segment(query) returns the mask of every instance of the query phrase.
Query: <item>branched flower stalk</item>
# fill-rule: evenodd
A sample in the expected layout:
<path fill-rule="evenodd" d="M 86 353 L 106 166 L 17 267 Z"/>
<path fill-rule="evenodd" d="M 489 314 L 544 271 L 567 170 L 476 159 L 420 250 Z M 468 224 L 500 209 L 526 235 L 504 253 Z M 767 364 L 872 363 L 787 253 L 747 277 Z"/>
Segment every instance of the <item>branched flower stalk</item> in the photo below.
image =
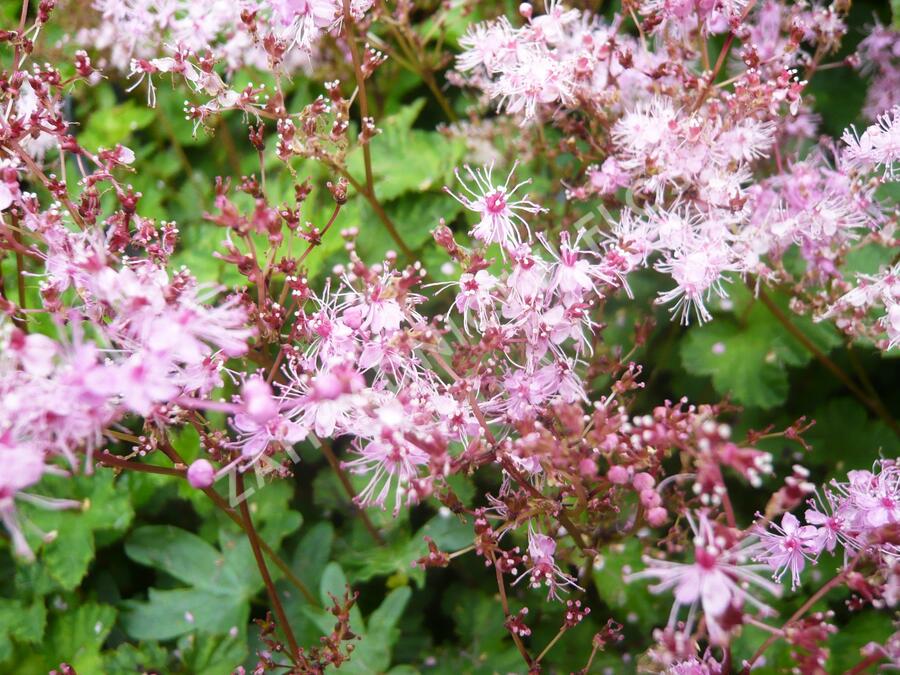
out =
<path fill-rule="evenodd" d="M 894 620 L 900 598 L 900 465 L 885 438 L 900 433 L 881 367 L 900 345 L 897 181 L 900 177 L 900 37 L 877 22 L 852 55 L 841 51 L 850 20 L 848 2 L 626 0 L 602 15 L 553 0 L 504 17 L 493 3 L 390 3 L 367 0 L 215 0 L 204 3 L 96 0 L 75 20 L 45 0 L 22 5 L 18 23 L 0 32 L 0 302 L 0 517 L 15 565 L 59 565 L 58 531 L 41 531 L 35 509 L 71 510 L 87 527 L 125 535 L 128 523 L 99 523 L 90 500 L 73 494 L 100 477 L 187 486 L 245 535 L 262 583 L 239 599 L 244 618 L 256 602 L 257 653 L 233 672 L 328 673 L 349 661 L 387 673 L 398 625 L 409 631 L 431 600 L 409 604 L 413 580 L 436 583 L 428 568 L 486 569 L 465 591 L 488 598 L 508 654 L 528 673 L 637 667 L 669 674 L 751 672 L 785 644 L 799 672 L 828 672 L 846 612 Z M 832 439 L 817 436 L 807 395 L 822 374 L 838 381 L 861 418 L 869 459 L 821 452 Z M 871 81 L 862 117 L 838 138 L 824 138 L 814 103 L 821 72 L 854 68 Z M 221 631 L 221 617 L 189 608 L 174 626 L 141 626 L 132 615 L 151 602 L 127 598 L 115 639 Z M 301 519 L 254 509 L 255 492 L 274 482 L 323 529 L 306 531 L 294 558 L 282 552 Z M 121 97 L 114 114 L 145 113 L 109 148 L 99 144 L 95 91 Z M 445 647 L 442 637 L 420 640 L 456 669 L 509 668 L 502 655 Z M 900 634 L 863 645 L 849 672 L 900 665 Z M 18 592 L 34 577 L 66 597 L 94 597 L 57 571 L 10 575 Z M 230 551 L 212 552 L 206 527 L 181 535 L 187 549 L 221 557 L 214 570 L 165 570 L 215 580 Z M 364 620 L 353 586 L 386 576 L 384 603 Z M 0 646 L 1 660 L 33 643 L 22 622 Z M 128 539 L 124 553 L 136 561 L 184 564 L 168 551 L 143 553 Z M 278 588 L 283 579 L 303 595 L 303 623 Z M 815 567 L 836 567 L 830 580 L 803 596 Z M 805 367 L 803 388 L 787 380 L 786 367 Z M 191 183 L 187 213 L 174 174 Z M 172 97 L 184 98 L 184 120 L 171 117 Z M 839 590 L 849 599 L 839 616 L 829 605 Z M 670 612 L 658 617 L 656 596 L 672 599 Z M 174 161 L 153 166 L 159 142 Z M 353 532 L 331 549 L 333 526 Z"/>

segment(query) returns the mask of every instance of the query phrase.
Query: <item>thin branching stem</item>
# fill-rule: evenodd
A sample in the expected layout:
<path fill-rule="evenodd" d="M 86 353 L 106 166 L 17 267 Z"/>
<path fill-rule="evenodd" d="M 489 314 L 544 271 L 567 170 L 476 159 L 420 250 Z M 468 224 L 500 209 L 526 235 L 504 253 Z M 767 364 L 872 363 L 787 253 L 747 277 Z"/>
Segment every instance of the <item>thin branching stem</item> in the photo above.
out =
<path fill-rule="evenodd" d="M 261 539 L 255 529 L 249 509 L 248 500 L 244 499 L 240 503 L 239 508 L 245 525 L 244 530 L 247 535 L 259 570 L 262 577 L 271 603 L 286 639 L 291 650 L 290 657 L 292 661 L 297 662 L 299 651 L 299 647 L 290 625 L 265 561 L 260 543 Z M 236 476 L 237 486 L 239 494 L 243 494 L 243 475 L 237 471 Z"/>

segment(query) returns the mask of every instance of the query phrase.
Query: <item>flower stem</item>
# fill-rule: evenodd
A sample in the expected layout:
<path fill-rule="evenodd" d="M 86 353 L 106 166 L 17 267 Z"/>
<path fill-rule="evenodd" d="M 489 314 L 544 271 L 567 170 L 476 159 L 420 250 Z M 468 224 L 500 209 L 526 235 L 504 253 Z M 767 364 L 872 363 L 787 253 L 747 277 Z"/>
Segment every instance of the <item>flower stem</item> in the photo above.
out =
<path fill-rule="evenodd" d="M 394 224 L 374 194 L 374 192 L 369 192 L 365 186 L 360 183 L 345 169 L 340 170 L 341 175 L 345 177 L 358 193 L 362 195 L 369 203 L 376 215 L 385 227 L 391 237 L 407 258 L 411 259 L 413 255 L 411 251 L 402 239 Z"/>
<path fill-rule="evenodd" d="M 247 501 L 246 499 L 240 502 L 239 508 L 245 524 L 245 531 L 248 537 L 258 567 L 264 582 L 271 603 L 278 619 L 291 651 L 290 656 L 291 660 L 296 663 L 298 658 L 299 648 L 287 618 L 266 564 L 260 544 L 260 539 L 253 525 Z M 236 475 L 237 487 L 239 494 L 243 494 L 243 475 L 238 471 Z"/>
<path fill-rule="evenodd" d="M 303 581 L 296 576 L 285 561 L 279 556 L 274 551 L 263 539 L 259 539 L 260 546 L 269 558 L 295 587 L 299 590 L 306 600 L 313 606 L 320 607 L 320 603 Z M 245 529 L 244 522 L 227 504 L 220 495 L 210 488 L 205 488 L 204 492 L 222 512 L 243 529 Z"/>
<path fill-rule="evenodd" d="M 870 398 L 844 371 L 810 340 L 808 336 L 799 329 L 793 323 L 767 294 L 764 290 L 760 289 L 757 295 L 761 302 L 792 336 L 824 366 L 862 403 L 877 415 L 900 437 L 900 427 L 889 412 L 884 407 L 879 400 Z"/>
<path fill-rule="evenodd" d="M 361 129 L 369 115 L 368 100 L 365 82 L 365 75 L 362 70 L 362 66 L 352 27 L 353 21 L 350 6 L 350 0 L 343 0 L 343 5 L 345 37 L 350 50 L 358 92 L 358 103 L 361 119 Z M 372 169 L 371 154 L 368 142 L 362 143 L 366 178 L 366 189 L 374 195 L 374 182 Z"/>
<path fill-rule="evenodd" d="M 273 563 L 284 573 L 286 577 L 301 593 L 310 604 L 317 607 L 322 606 L 303 581 L 295 575 L 288 564 L 262 539 L 258 539 L 259 545 Z M 230 519 L 249 535 L 244 521 L 212 487 L 202 489 L 205 495 Z M 184 465 L 184 461 L 170 443 L 164 441 L 160 447 L 173 463 Z M 240 479 L 242 484 L 242 476 L 237 474 Z M 239 489 L 239 493 L 244 491 Z"/>
<path fill-rule="evenodd" d="M 15 255 L 17 278 L 17 284 L 18 306 L 20 310 L 25 310 L 27 305 L 27 299 L 25 283 L 25 268 L 24 257 L 18 246 L 15 251 Z M 12 238 L 20 245 L 22 244 L 22 238 L 17 226 L 17 217 L 14 213 L 11 215 L 13 225 Z M 26 334 L 28 331 L 27 317 L 22 311 L 20 321 L 20 327 Z"/>
<path fill-rule="evenodd" d="M 185 471 L 181 469 L 151 465 L 127 460 L 105 451 L 99 455 L 98 460 L 103 465 L 108 467 L 154 474 L 171 476 L 184 477 Z"/>
<path fill-rule="evenodd" d="M 846 577 L 854 568 L 858 560 L 858 556 L 846 567 L 825 584 L 804 603 L 788 620 L 782 627 L 779 633 L 771 635 L 766 640 L 746 663 L 742 671 L 742 675 L 749 675 L 753 665 L 764 653 L 767 649 L 786 633 L 787 629 L 806 614 L 812 606 L 834 588 L 842 583 Z"/>
<path fill-rule="evenodd" d="M 546 646 L 540 653 L 535 660 L 535 663 L 539 663 L 546 655 L 557 643 L 562 637 L 566 631 L 565 627 L 562 627 L 556 635 Z"/>
<path fill-rule="evenodd" d="M 394 225 L 375 196 L 374 179 L 369 141 L 361 143 L 363 152 L 365 171 L 365 187 L 362 186 L 345 171 L 345 176 L 368 201 L 406 258 L 412 258 L 412 253 L 403 241 Z M 362 71 L 362 66 L 352 27 L 353 20 L 350 9 L 350 0 L 343 0 L 344 22 L 345 37 L 351 53 L 358 93 L 358 102 L 361 119 L 361 129 L 369 115 L 368 100 L 365 82 L 365 75 Z"/>
<path fill-rule="evenodd" d="M 502 573 L 497 564 L 495 555 L 491 551 L 490 557 L 495 570 L 496 577 L 501 603 L 505 618 L 509 620 L 510 614 L 509 605 Z M 516 646 L 529 668 L 532 666 L 532 661 L 520 637 L 514 632 L 508 628 L 511 636 Z"/>

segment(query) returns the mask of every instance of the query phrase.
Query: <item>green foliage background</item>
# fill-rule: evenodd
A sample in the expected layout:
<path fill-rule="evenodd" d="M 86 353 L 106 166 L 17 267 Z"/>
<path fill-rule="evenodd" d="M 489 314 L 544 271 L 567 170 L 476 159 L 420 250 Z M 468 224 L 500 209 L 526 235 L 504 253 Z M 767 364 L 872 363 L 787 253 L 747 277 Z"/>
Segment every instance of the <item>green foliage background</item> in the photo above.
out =
<path fill-rule="evenodd" d="M 66 660 L 80 673 L 228 673 L 238 663 L 252 664 L 259 637 L 251 619 L 265 615 L 266 597 L 246 539 L 198 492 L 169 477 L 103 471 L 69 480 L 47 477 L 38 493 L 84 500 L 81 513 L 22 507 L 24 520 L 57 537 L 47 544 L 28 531 L 39 561 L 31 565 L 15 562 L 7 544 L 0 544 L 0 673 L 44 673 Z M 448 551 L 471 544 L 471 526 L 425 504 L 396 518 L 375 511 L 371 515 L 388 540 L 383 547 L 374 546 L 321 455 L 305 446 L 294 478 L 258 489 L 250 507 L 266 541 L 290 562 L 295 573 L 327 603 L 329 592 L 340 596 L 347 582 L 361 593 L 351 624 L 360 638 L 352 661 L 340 672 L 370 674 L 519 672 L 522 663 L 505 630 L 493 579 L 475 555 L 458 557 L 449 569 L 423 572 L 410 563 L 425 553 L 424 534 Z M 743 407 L 735 433 L 772 424 L 785 426 L 803 414 L 818 421 L 809 437 L 815 449 L 806 455 L 784 440 L 763 442 L 776 458 L 776 475 L 785 475 L 800 458 L 819 481 L 900 452 L 895 435 L 850 396 L 747 291 L 734 286 L 731 306 L 716 308 L 716 321 L 684 330 L 651 305 L 657 282 L 648 272 L 633 283 L 637 299 L 614 306 L 607 337 L 630 349 L 633 322 L 648 311 L 659 312 L 656 330 L 634 358 L 645 365 L 644 406 L 686 395 L 694 402 L 713 402 L 726 396 Z M 259 168 L 238 119 L 226 118 L 213 135 L 195 135 L 181 113 L 185 92 L 161 85 L 157 110 L 145 107 L 140 90 L 127 96 L 124 82 L 111 76 L 93 88 L 74 91 L 70 103 L 80 142 L 89 148 L 125 143 L 136 153 L 134 187 L 143 194 L 141 214 L 179 223 L 182 241 L 176 258 L 204 281 L 237 282 L 210 253 L 218 247 L 223 233 L 202 219 L 212 202 L 214 177 L 250 174 Z M 445 119 L 421 80 L 390 64 L 374 79 L 375 116 L 384 132 L 372 142 L 376 190 L 403 236 L 438 281 L 443 258 L 429 236 L 441 216 L 461 230 L 467 225 L 458 204 L 440 191 L 466 156 L 465 145 L 434 130 Z M 592 636 L 610 615 L 625 624 L 625 642 L 595 662 L 618 673 L 636 667 L 622 655 L 639 653 L 651 644 L 650 630 L 667 616 L 670 599 L 651 596 L 642 585 L 624 586 L 621 569 L 640 566 L 636 541 L 610 547 L 596 567 L 587 600 L 594 613 L 546 658 L 553 672 L 568 672 L 584 666 Z M 865 348 L 848 349 L 834 329 L 806 322 L 801 329 L 848 372 L 864 373 L 894 411 L 900 410 L 897 361 Z M 846 68 L 817 74 L 812 90 L 827 133 L 835 134 L 858 119 L 866 85 Z M 844 628 L 832 638 L 835 673 L 856 662 L 859 647 L 892 632 L 887 615 L 848 616 L 839 596 L 829 601 Z M 311 646 L 333 626 L 333 617 L 305 602 L 289 584 L 278 582 L 299 642 Z M 375 261 L 392 245 L 378 221 L 358 196 L 341 212 L 338 227 L 359 226 L 361 255 Z M 517 587 L 511 599 L 514 610 L 528 602 L 533 645 L 547 644 L 561 622 L 562 607 L 539 601 L 539 593 Z M 332 209 L 324 183 L 331 176 L 320 166 L 307 162 L 296 168 L 316 186 L 302 217 L 320 225 Z M 343 258 L 342 241 L 334 229 L 307 260 L 309 277 L 319 280 Z M 524 166 L 535 181 L 530 193 L 548 207 L 561 208 L 553 166 Z M 848 51 L 876 13 L 889 20 L 886 2 L 853 2 Z M 740 491 L 737 506 L 746 522 L 778 484 Z M 299 75 L 292 85 L 291 107 L 296 110 L 320 92 L 317 84 Z M 272 171 L 266 189 L 276 203 L 292 194 L 293 182 L 285 172 Z M 748 626 L 734 648 L 736 660 L 748 656 L 764 637 Z M 459 477 L 453 487 L 469 506 L 484 485 Z M 198 454 L 198 437 L 184 431 L 177 447 L 188 459 Z M 7 0 L 0 5 L 5 28 L 13 25 L 20 4 Z M 790 665 L 784 647 L 771 649 L 768 669 Z M 865 253 L 858 260 L 859 270 L 874 271 L 884 259 Z M 468 101 L 464 93 L 448 89 L 452 104 L 462 112 Z M 778 609 L 789 614 L 801 601 L 788 593 Z M 459 16 L 449 37 L 457 38 L 468 21 Z M 362 174 L 362 156 L 352 156 L 351 172 Z M 1 271 L 11 280 L 14 272 L 6 261 Z M 820 572 L 812 570 L 804 581 L 811 585 Z M 28 283 L 36 304 L 36 279 Z M 499 12 L 499 2 L 484 11 Z"/>

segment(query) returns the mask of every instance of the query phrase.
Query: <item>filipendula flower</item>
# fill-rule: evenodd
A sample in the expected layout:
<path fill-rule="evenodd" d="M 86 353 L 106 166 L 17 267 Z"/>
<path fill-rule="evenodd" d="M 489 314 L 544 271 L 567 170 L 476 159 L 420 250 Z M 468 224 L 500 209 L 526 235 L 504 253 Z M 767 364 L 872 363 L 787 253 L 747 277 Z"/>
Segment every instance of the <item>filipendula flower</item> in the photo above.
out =
<path fill-rule="evenodd" d="M 652 593 L 660 593 L 674 589 L 675 601 L 669 618 L 668 627 L 674 630 L 682 605 L 690 608 L 684 634 L 691 634 L 698 609 L 703 611 L 711 642 L 718 644 L 727 644 L 728 632 L 723 622 L 729 609 L 741 611 L 745 603 L 749 603 L 765 614 L 773 613 L 771 608 L 755 598 L 751 592 L 755 588 L 779 597 L 782 588 L 759 574 L 768 566 L 751 563 L 752 547 L 743 542 L 729 543 L 724 535 L 719 535 L 705 513 L 701 513 L 697 524 L 687 515 L 694 533 L 694 562 L 683 563 L 644 556 L 643 560 L 647 565 L 646 569 L 630 575 L 625 579 L 629 582 L 640 579 L 656 578 L 659 583 L 649 588 Z"/>

